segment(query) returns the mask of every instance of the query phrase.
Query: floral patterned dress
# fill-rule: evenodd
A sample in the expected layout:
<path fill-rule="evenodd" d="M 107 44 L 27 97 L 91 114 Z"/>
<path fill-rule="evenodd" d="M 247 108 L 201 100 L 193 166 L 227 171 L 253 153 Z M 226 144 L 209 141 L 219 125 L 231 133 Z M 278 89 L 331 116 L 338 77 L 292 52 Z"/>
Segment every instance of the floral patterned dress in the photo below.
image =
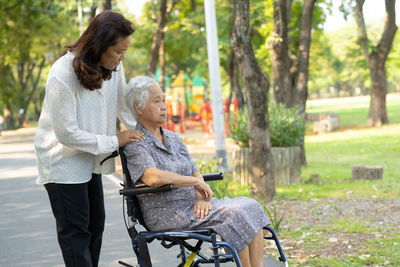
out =
<path fill-rule="evenodd" d="M 245 197 L 239 197 L 232 199 L 225 197 L 221 199 L 211 199 L 212 208 L 207 216 L 202 219 L 198 218 L 194 212 L 194 204 L 197 199 L 194 186 L 182 188 L 176 188 L 169 192 L 139 195 L 138 197 L 146 224 L 152 231 L 210 228 L 220 235 L 223 240 L 234 246 L 237 251 L 244 249 L 255 237 L 262 228 L 270 223 L 261 205 L 253 199 Z M 141 183 L 140 178 L 146 169 L 152 167 L 186 176 L 189 176 L 198 171 L 196 164 L 190 156 L 187 148 L 180 137 L 176 134 L 170 131 L 162 129 L 164 144 L 162 143 L 138 123 L 135 129 L 144 132 L 145 140 L 127 144 L 124 149 L 128 162 L 128 168 L 134 183 Z"/>

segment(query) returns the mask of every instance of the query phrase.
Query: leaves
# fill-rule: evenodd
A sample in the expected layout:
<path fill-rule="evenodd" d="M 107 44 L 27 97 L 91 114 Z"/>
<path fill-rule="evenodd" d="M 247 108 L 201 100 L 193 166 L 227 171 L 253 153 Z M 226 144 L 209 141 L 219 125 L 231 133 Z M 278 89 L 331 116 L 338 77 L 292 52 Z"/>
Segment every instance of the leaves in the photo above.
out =
<path fill-rule="evenodd" d="M 305 131 L 305 124 L 303 119 L 298 113 L 297 108 L 287 108 L 282 104 L 271 104 L 269 110 L 270 131 L 271 145 L 274 147 L 282 147 L 297 146 L 301 144 Z M 229 124 L 230 133 L 228 136 L 234 140 L 240 147 L 248 147 L 249 145 L 248 129 L 247 125 L 248 115 L 246 109 L 242 111 L 238 110 L 238 115 L 236 121 L 232 119 Z"/>

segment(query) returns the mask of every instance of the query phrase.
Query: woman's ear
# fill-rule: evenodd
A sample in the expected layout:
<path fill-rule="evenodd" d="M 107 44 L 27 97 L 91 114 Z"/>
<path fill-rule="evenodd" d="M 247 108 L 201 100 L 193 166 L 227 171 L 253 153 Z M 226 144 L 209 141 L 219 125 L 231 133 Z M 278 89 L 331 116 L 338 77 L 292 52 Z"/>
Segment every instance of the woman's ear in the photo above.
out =
<path fill-rule="evenodd" d="M 139 115 L 142 115 L 142 111 L 139 107 L 139 104 L 136 102 L 135 101 L 133 105 L 135 110 Z"/>

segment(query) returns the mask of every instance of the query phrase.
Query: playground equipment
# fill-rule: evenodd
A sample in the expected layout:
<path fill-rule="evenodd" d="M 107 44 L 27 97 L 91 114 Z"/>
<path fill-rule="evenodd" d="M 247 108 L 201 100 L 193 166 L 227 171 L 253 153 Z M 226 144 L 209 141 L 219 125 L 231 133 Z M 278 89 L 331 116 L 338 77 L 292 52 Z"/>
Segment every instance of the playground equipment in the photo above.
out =
<path fill-rule="evenodd" d="M 208 134 L 212 134 L 213 130 L 212 123 L 212 108 L 207 96 L 207 86 L 202 77 L 197 74 L 191 81 L 189 76 L 182 71 L 180 71 L 176 79 L 171 82 L 171 78 L 168 78 L 169 83 L 165 88 L 166 103 L 167 109 L 167 120 L 163 127 L 167 129 L 175 132 L 177 126 L 180 133 L 182 133 L 188 130 L 197 128 L 202 130 L 203 133 Z M 229 134 L 230 104 L 233 104 L 233 118 L 236 122 L 238 106 L 238 102 L 236 98 L 232 98 L 232 103 L 229 103 L 229 99 L 225 100 L 225 106 L 224 110 L 225 116 L 225 134 Z M 160 71 L 157 71 L 156 75 L 156 79 L 159 79 L 160 75 Z"/>

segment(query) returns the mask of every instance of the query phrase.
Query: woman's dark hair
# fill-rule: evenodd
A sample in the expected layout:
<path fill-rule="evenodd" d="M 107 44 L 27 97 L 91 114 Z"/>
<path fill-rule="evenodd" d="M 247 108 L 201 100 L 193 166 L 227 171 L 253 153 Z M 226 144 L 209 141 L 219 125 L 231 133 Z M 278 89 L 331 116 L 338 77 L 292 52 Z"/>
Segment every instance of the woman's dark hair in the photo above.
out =
<path fill-rule="evenodd" d="M 116 44 L 120 38 L 125 38 L 134 33 L 133 23 L 123 17 L 121 14 L 110 11 L 104 11 L 97 15 L 90 23 L 88 27 L 75 44 L 65 46 L 65 48 L 61 55 L 65 54 L 69 51 L 74 52 L 75 56 L 73 63 L 74 71 L 81 85 L 88 90 L 93 90 L 101 88 L 103 80 L 109 80 L 112 75 L 112 71 L 104 68 L 100 65 L 101 56 L 107 49 L 107 48 Z"/>

